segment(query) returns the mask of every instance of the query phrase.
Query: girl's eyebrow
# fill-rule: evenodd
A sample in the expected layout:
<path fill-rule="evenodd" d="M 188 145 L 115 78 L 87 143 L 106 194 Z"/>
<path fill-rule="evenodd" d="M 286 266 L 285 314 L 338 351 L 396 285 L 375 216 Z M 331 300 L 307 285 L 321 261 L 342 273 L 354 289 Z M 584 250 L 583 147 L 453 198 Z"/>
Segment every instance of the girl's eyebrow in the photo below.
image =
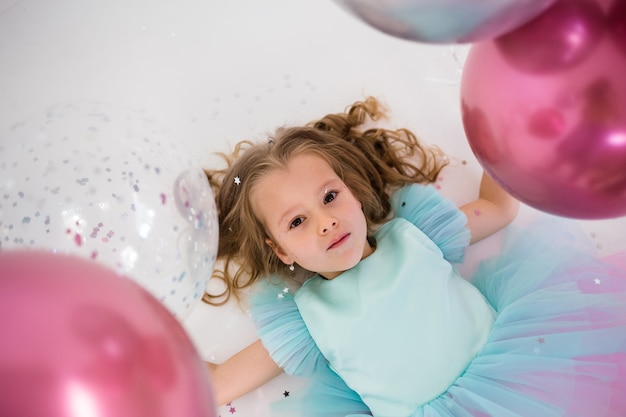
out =
<path fill-rule="evenodd" d="M 324 194 L 328 192 L 328 190 L 329 190 L 333 188 L 337 188 L 338 184 L 340 184 L 340 180 L 337 178 L 333 178 L 324 182 L 322 187 L 320 187 L 320 189 L 324 188 Z"/>
<path fill-rule="evenodd" d="M 288 219 L 290 219 L 296 211 L 295 208 L 289 208 L 282 213 L 277 221 L 277 225 L 276 225 L 279 229 L 282 227 L 283 223 L 286 223 Z"/>
<path fill-rule="evenodd" d="M 321 193 L 324 197 L 330 190 L 334 189 L 337 189 L 339 186 L 340 182 L 341 181 L 335 178 L 322 182 L 322 186 L 319 187 L 319 193 Z"/>

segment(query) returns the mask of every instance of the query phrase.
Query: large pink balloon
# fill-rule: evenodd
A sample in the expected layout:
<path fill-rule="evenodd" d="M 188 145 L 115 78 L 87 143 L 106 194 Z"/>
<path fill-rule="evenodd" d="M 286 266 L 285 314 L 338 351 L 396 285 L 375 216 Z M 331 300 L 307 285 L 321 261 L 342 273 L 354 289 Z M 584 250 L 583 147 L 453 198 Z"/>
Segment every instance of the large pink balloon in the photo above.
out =
<path fill-rule="evenodd" d="M 383 0 L 334 0 L 342 7 L 369 25 L 389 35 L 404 39 L 428 43 L 465 43 L 491 39 L 513 30 L 537 16 L 556 0 Z"/>
<path fill-rule="evenodd" d="M 46 416 L 51 417 L 212 417 L 216 415 L 208 375 L 191 342 L 181 326 L 163 305 L 135 282 L 120 276 L 95 262 L 65 255 L 26 250 L 0 252 L 0 403 L 0 415 L 15 417 Z"/>
<path fill-rule="evenodd" d="M 538 209 L 566 217 L 589 219 L 611 218 L 626 215 L 626 49 L 624 0 L 560 0 L 539 17 L 520 28 L 497 39 L 476 44 L 471 47 L 464 69 L 461 85 L 463 123 L 471 148 L 487 172 L 512 194 L 523 202 Z"/>
<path fill-rule="evenodd" d="M 518 30 L 506 34 L 497 40 L 496 44 L 504 57 L 513 65 L 521 70 L 540 73 L 561 72 L 567 68 L 572 67 L 585 60 L 595 49 L 605 30 L 605 13 L 597 2 L 590 0 L 562 0 L 556 3 L 550 9 Z"/>
<path fill-rule="evenodd" d="M 609 11 L 608 20 L 610 35 L 613 36 L 614 40 L 621 49 L 626 57 L 626 1 L 620 0 L 615 0 L 614 3 Z"/>

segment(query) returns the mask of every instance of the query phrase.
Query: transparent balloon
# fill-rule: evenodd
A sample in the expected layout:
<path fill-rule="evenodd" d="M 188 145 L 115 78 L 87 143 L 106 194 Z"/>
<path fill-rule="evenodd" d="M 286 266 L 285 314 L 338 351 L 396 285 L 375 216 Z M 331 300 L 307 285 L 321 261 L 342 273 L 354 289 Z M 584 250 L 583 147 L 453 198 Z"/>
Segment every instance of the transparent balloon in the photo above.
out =
<path fill-rule="evenodd" d="M 492 41 L 482 42 L 471 47 L 464 67 L 461 85 L 463 123 L 471 148 L 487 172 L 518 199 L 540 210 L 567 217 L 586 219 L 612 218 L 626 215 L 626 76 L 626 55 L 624 51 L 624 0 L 570 0 L 558 2 L 536 19 L 520 28 Z"/>
<path fill-rule="evenodd" d="M 335 0 L 338 4 L 361 20 L 373 27 L 392 36 L 408 40 L 429 43 L 467 43 L 491 39 L 513 30 L 534 18 L 556 1 L 554 0 L 358 0 Z"/>
<path fill-rule="evenodd" d="M 208 372 L 181 325 L 163 305 L 137 283 L 100 264 L 79 257 L 34 250 L 5 250 L 0 255 L 0 331 L 3 335 L 0 351 L 0 416 L 31 416 L 72 417 L 76 416 L 123 417 L 149 416 L 154 417 L 213 417 L 217 415 Z"/>
<path fill-rule="evenodd" d="M 73 253 L 102 263 L 135 280 L 146 288 L 170 309 L 181 320 L 202 296 L 216 260 L 218 232 L 216 208 L 211 188 L 202 169 L 194 167 L 188 153 L 168 130 L 160 126 L 141 112 L 102 103 L 75 103 L 53 106 L 14 125 L 0 137 L 0 248 L 44 248 L 57 253 Z"/>

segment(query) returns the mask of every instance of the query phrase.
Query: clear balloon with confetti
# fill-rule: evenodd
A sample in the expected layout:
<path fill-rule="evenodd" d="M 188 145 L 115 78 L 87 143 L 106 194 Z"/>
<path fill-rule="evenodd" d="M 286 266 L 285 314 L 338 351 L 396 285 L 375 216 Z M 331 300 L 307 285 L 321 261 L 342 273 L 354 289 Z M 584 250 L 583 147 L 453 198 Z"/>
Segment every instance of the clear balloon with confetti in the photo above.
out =
<path fill-rule="evenodd" d="M 193 166 L 189 153 L 169 131 L 139 111 L 104 103 L 72 103 L 52 106 L 12 126 L 0 136 L 0 248 L 41 248 L 60 253 L 76 254 L 104 264 L 140 283 L 161 301 L 179 319 L 184 318 L 191 308 L 201 297 L 212 272 L 217 252 L 218 226 L 213 193 L 202 169 Z"/>

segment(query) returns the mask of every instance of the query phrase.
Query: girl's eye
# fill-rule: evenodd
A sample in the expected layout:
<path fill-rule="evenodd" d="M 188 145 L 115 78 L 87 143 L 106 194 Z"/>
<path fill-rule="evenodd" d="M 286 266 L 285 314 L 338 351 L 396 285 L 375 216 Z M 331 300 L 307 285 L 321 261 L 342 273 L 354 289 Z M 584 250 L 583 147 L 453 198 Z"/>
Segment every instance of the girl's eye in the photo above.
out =
<path fill-rule="evenodd" d="M 324 198 L 324 204 L 327 204 L 331 202 L 336 198 L 337 194 L 337 192 L 333 191 L 328 193 L 327 193 Z"/>
<path fill-rule="evenodd" d="M 297 218 L 293 220 L 290 225 L 290 228 L 294 228 L 297 227 L 302 224 L 302 218 Z"/>

